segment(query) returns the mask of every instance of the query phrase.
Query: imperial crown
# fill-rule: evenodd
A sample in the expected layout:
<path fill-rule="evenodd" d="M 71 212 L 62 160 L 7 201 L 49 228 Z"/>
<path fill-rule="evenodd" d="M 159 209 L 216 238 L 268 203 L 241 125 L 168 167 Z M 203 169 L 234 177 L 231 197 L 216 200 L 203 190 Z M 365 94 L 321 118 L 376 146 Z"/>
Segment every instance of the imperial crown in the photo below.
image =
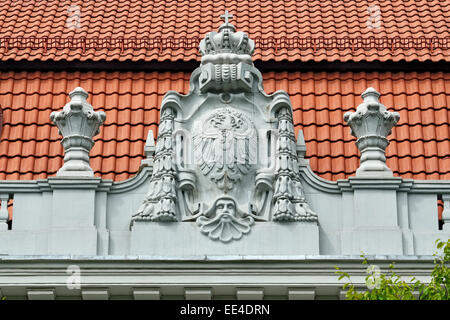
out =
<path fill-rule="evenodd" d="M 225 11 L 225 14 L 220 16 L 226 21 L 219 27 L 219 32 L 210 32 L 201 40 L 199 48 L 200 52 L 204 58 L 208 55 L 215 55 L 223 53 L 233 53 L 239 55 L 248 55 L 250 57 L 254 51 L 254 41 L 248 38 L 248 35 L 241 31 L 237 32 L 234 26 L 228 20 L 234 16 Z"/>

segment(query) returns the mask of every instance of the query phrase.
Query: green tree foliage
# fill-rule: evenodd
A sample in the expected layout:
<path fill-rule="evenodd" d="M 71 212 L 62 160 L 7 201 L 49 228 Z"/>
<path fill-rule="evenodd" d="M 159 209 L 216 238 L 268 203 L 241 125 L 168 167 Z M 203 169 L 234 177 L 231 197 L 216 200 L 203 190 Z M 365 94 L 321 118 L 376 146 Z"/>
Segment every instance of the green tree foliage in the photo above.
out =
<path fill-rule="evenodd" d="M 435 242 L 439 253 L 434 254 L 435 258 L 434 262 L 435 266 L 431 274 L 431 279 L 430 283 L 422 283 L 414 277 L 406 281 L 396 274 L 394 270 L 394 263 L 390 263 L 388 274 L 382 274 L 376 266 L 369 266 L 367 271 L 368 275 L 365 278 L 368 290 L 362 291 L 357 290 L 351 280 L 349 274 L 343 271 L 338 266 L 336 272 L 339 276 L 339 280 L 345 278 L 349 280 L 343 285 L 343 289 L 346 290 L 346 296 L 347 300 L 450 300 L 448 289 L 450 285 L 450 272 L 448 266 L 450 255 L 450 238 L 445 242 L 439 239 Z M 368 265 L 368 261 L 362 254 L 364 264 Z"/>

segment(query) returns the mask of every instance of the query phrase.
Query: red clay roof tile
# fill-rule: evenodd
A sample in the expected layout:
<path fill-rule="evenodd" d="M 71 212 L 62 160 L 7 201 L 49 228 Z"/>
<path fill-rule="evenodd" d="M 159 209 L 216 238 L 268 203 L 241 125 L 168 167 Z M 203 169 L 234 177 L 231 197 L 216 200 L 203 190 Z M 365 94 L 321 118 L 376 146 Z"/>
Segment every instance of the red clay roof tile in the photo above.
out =
<path fill-rule="evenodd" d="M 446 49 L 438 48 L 408 49 L 356 49 L 353 53 L 350 48 L 342 49 L 309 48 L 305 49 L 293 49 L 279 48 L 256 49 L 254 58 L 258 60 L 319 61 L 385 61 L 442 60 L 448 58 L 449 30 L 447 25 L 450 18 L 447 1 L 427 0 L 405 1 L 401 0 L 359 1 L 334 0 L 262 1 L 245 2 L 236 0 L 222 1 L 200 0 L 164 1 L 119 1 L 93 0 L 62 2 L 50 0 L 33 1 L 10 0 L 0 2 L 0 37 L 38 37 L 113 38 L 202 37 L 208 32 L 217 29 L 221 22 L 219 16 L 226 8 L 235 16 L 232 21 L 238 29 L 248 33 L 251 38 L 312 37 L 316 39 L 338 37 L 390 37 L 441 38 L 445 43 Z M 2 48 L 0 52 L 1 60 L 79 60 L 83 61 L 168 60 L 200 60 L 198 50 L 195 46 L 189 49 L 178 48 L 126 49 L 87 48 L 84 53 L 81 47 L 72 49 L 66 48 Z M 79 28 L 69 28 L 71 16 L 69 5 L 74 9 L 72 17 L 79 11 L 80 19 Z M 372 21 L 375 29 L 367 25 Z M 377 27 L 377 15 L 381 21 Z"/>
<path fill-rule="evenodd" d="M 167 90 L 176 90 L 186 94 L 189 88 L 189 73 L 75 72 L 8 72 L 0 74 L 0 99 L 4 120 L 0 144 L 0 179 L 36 179 L 55 174 L 63 162 L 63 151 L 57 129 L 49 119 L 50 112 L 60 110 L 68 100 L 67 93 L 80 84 L 90 93 L 88 100 L 96 110 L 104 110 L 108 116 L 96 139 L 96 143 L 91 152 L 91 165 L 97 175 L 107 179 L 124 180 L 135 174 L 144 155 L 143 150 L 148 130 L 153 130 L 156 137 L 161 100 Z M 306 155 L 314 171 L 323 178 L 334 180 L 345 178 L 353 174 L 359 165 L 359 154 L 349 128 L 343 121 L 343 114 L 347 111 L 353 111 L 362 100 L 358 95 L 369 86 L 373 86 L 382 93 L 381 101 L 391 110 L 399 111 L 402 117 L 389 138 L 391 142 L 386 151 L 387 163 L 396 174 L 406 178 L 425 179 L 450 179 L 449 93 L 450 77 L 448 73 L 393 73 L 335 72 L 331 73 L 270 72 L 263 74 L 266 93 L 281 89 L 289 92 L 293 104 L 295 128 L 303 130 L 307 148 Z"/>

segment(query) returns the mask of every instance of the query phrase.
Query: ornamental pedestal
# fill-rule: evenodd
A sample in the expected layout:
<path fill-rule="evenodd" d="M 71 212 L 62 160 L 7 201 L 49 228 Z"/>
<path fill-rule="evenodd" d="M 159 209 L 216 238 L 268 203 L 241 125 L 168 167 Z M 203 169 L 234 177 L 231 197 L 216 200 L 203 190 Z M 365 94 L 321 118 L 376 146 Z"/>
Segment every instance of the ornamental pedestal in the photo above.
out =
<path fill-rule="evenodd" d="M 59 132 L 63 137 L 61 143 L 65 151 L 63 167 L 59 169 L 55 177 L 49 177 L 48 182 L 52 192 L 50 225 L 51 229 L 48 233 L 48 252 L 55 254 L 99 254 L 99 249 L 107 236 L 103 226 L 94 220 L 100 220 L 98 211 L 100 207 L 97 203 L 100 199 L 100 195 L 95 191 L 102 180 L 98 177 L 94 177 L 94 173 L 90 165 L 89 153 L 94 145 L 93 136 L 99 133 L 99 127 L 106 120 L 105 112 L 94 112 L 93 107 L 86 101 L 88 94 L 84 89 L 77 87 L 69 94 L 71 101 L 66 104 L 61 112 L 51 112 L 50 119 L 58 126 Z"/>
<path fill-rule="evenodd" d="M 398 208 L 398 190 L 401 179 L 393 176 L 392 172 L 386 165 L 385 149 L 389 144 L 387 137 L 391 132 L 392 127 L 396 125 L 400 115 L 396 112 L 389 112 L 379 101 L 380 94 L 373 88 L 369 88 L 362 93 L 363 103 L 359 105 L 354 113 L 348 112 L 344 115 L 344 119 L 349 125 L 351 129 L 351 134 L 357 138 L 356 144 L 361 153 L 360 164 L 355 177 L 350 177 L 349 182 L 352 187 L 354 196 L 352 206 L 355 213 L 352 218 L 352 223 L 346 227 L 342 234 L 342 253 L 347 254 L 381 254 L 400 254 L 404 252 L 403 238 L 411 237 L 408 230 L 401 230 L 399 223 L 399 212 L 404 208 Z"/>

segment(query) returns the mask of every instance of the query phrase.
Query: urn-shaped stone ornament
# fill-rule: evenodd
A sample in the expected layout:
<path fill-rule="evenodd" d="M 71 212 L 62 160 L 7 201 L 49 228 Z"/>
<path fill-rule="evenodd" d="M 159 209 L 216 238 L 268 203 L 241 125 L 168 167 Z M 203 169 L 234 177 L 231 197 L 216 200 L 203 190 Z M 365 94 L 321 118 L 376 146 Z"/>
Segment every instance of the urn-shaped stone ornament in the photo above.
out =
<path fill-rule="evenodd" d="M 396 125 L 400 117 L 399 113 L 387 111 L 386 107 L 379 102 L 380 93 L 370 87 L 360 95 L 364 101 L 357 107 L 356 112 L 348 112 L 344 114 L 344 119 L 349 125 L 351 129 L 351 134 L 357 138 L 356 144 L 361 153 L 360 166 L 356 172 L 356 176 L 393 176 L 392 172 L 386 165 L 385 149 L 389 144 L 387 137 L 391 132 L 392 128 Z"/>
<path fill-rule="evenodd" d="M 106 118 L 106 114 L 102 111 L 98 112 L 94 112 L 93 107 L 86 101 L 88 94 L 83 88 L 77 87 L 69 94 L 71 101 L 64 106 L 62 111 L 58 112 L 52 112 L 50 118 L 57 126 L 59 130 L 59 134 L 63 136 L 61 143 L 65 151 L 64 164 L 57 172 L 57 176 L 70 176 L 75 177 L 77 176 L 88 177 L 95 176 L 90 164 L 89 153 L 94 145 L 93 137 L 99 133 L 99 128 Z"/>

